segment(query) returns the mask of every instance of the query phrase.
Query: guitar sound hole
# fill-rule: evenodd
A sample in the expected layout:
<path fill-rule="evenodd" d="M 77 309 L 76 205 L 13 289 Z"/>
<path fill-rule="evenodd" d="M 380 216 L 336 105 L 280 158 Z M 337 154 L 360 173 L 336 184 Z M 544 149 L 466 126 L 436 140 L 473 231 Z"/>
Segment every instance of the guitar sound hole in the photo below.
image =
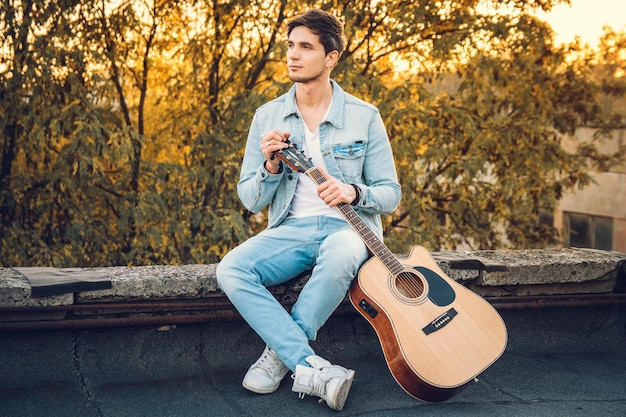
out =
<path fill-rule="evenodd" d="M 425 295 L 425 281 L 423 277 L 411 271 L 403 271 L 395 277 L 395 283 L 394 287 L 396 295 L 408 302 L 414 302 L 422 299 Z"/>

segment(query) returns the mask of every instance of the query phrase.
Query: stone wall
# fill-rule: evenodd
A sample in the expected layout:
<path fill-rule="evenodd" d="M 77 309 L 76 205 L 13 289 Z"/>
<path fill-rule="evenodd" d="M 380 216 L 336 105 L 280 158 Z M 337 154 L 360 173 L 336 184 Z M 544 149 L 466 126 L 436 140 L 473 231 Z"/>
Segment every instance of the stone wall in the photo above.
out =
<path fill-rule="evenodd" d="M 33 298 L 31 284 L 26 277 L 12 268 L 0 268 L 0 330 L 99 326 L 114 325 L 173 324 L 194 321 L 229 320 L 237 319 L 237 313 L 217 285 L 215 274 L 216 264 L 204 265 L 115 267 L 82 269 L 83 272 L 110 281 L 110 288 L 72 292 Z M 586 249 L 567 248 L 562 249 L 456 252 L 434 252 L 433 256 L 443 271 L 451 278 L 475 291 L 497 307 L 531 301 L 536 305 L 541 300 L 565 299 L 570 300 L 603 299 L 613 303 L 626 303 L 626 254 Z M 271 288 L 272 293 L 287 307 L 293 303 L 309 275 L 304 275 L 283 285 Z M 351 310 L 347 299 L 337 313 Z"/>

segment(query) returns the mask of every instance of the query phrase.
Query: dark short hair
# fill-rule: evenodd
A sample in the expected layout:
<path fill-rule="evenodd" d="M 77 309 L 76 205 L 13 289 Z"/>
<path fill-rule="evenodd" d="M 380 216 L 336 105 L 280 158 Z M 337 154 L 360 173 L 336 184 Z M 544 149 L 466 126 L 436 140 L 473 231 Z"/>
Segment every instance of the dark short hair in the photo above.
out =
<path fill-rule="evenodd" d="M 317 9 L 310 9 L 304 13 L 291 19 L 287 24 L 287 35 L 290 35 L 294 28 L 301 26 L 308 28 L 314 33 L 319 36 L 320 42 L 324 47 L 326 54 L 335 50 L 341 55 L 344 50 L 346 42 L 342 23 L 337 17 L 327 12 Z"/>

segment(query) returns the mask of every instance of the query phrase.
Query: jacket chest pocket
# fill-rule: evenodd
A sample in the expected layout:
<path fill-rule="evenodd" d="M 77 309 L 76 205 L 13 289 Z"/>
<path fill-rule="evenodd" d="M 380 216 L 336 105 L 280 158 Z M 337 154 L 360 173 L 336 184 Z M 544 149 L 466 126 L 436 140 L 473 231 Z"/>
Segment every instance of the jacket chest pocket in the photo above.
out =
<path fill-rule="evenodd" d="M 363 166 L 367 142 L 364 140 L 357 140 L 350 142 L 337 144 L 332 147 L 332 151 L 336 161 L 347 182 L 359 183 L 362 175 Z"/>

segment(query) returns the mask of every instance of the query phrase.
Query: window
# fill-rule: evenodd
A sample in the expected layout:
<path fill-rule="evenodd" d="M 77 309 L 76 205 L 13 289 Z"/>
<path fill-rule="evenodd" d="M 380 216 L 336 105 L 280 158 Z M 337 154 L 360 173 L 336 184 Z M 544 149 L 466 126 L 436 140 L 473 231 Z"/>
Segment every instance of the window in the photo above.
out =
<path fill-rule="evenodd" d="M 567 241 L 567 246 L 591 248 L 606 250 L 612 250 L 613 246 L 613 218 L 574 213 L 564 213 Z"/>

